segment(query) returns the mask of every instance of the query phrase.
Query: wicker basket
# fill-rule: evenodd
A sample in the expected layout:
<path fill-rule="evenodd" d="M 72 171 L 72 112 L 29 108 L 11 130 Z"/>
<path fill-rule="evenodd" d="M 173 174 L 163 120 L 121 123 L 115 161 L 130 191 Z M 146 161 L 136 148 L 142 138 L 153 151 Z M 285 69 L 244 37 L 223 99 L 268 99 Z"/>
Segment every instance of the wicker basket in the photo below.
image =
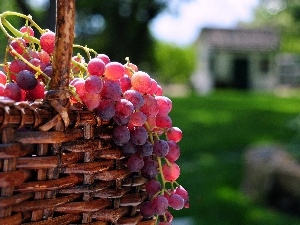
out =
<path fill-rule="evenodd" d="M 127 158 L 122 155 L 121 151 L 114 146 L 111 139 L 111 131 L 112 125 L 110 121 L 102 121 L 91 112 L 68 104 L 68 93 L 66 85 L 64 66 L 69 64 L 70 54 L 67 59 L 57 58 L 57 74 L 52 85 L 53 91 L 49 92 L 46 99 L 42 102 L 15 102 L 7 100 L 0 100 L 0 131 L 2 139 L 0 146 L 0 224 L 6 225 L 25 224 L 37 225 L 56 224 L 93 224 L 102 225 L 107 224 L 146 225 L 155 224 L 155 219 L 144 220 L 139 211 L 139 206 L 148 198 L 142 187 L 146 181 L 140 174 L 128 172 L 125 165 Z M 73 17 L 68 17 L 70 13 L 70 7 L 74 17 L 74 0 L 72 1 L 58 1 L 58 10 L 57 21 L 63 17 L 66 26 L 73 27 L 68 22 Z M 60 40 L 56 40 L 56 46 L 61 45 Z M 59 33 L 59 27 L 57 27 L 58 36 L 66 33 Z M 72 44 L 72 35 L 70 41 L 66 44 Z M 60 11 L 64 15 L 59 15 Z M 65 65 L 60 64 L 65 61 Z"/>

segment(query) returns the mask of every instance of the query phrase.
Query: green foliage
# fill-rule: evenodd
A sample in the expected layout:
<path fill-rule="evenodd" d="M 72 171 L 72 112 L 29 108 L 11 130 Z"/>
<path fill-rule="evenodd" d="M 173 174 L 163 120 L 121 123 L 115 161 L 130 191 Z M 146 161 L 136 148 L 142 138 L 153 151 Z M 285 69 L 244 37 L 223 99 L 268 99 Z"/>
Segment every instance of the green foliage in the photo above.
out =
<path fill-rule="evenodd" d="M 184 217 L 191 217 L 195 220 L 195 224 L 216 225 L 264 225 L 299 224 L 299 218 L 292 217 L 265 206 L 252 203 L 241 191 L 241 185 L 244 173 L 244 161 L 243 154 L 245 149 L 253 144 L 288 144 L 293 138 L 296 132 L 289 128 L 289 122 L 300 113 L 300 101 L 299 97 L 281 98 L 274 95 L 249 92 L 231 91 L 216 91 L 210 95 L 204 96 L 193 96 L 182 98 L 172 98 L 173 104 L 173 109 L 171 113 L 173 124 L 181 128 L 183 132 L 183 138 L 180 143 L 181 153 L 179 164 L 181 168 L 181 175 L 179 181 L 190 192 L 190 208 L 174 212 L 175 218 Z"/>
<path fill-rule="evenodd" d="M 175 46 L 171 44 L 156 42 L 155 49 L 155 67 L 154 65 L 155 70 L 156 78 L 161 82 L 165 84 L 172 83 L 188 83 L 190 77 L 196 66 L 196 53 L 194 47 L 187 47 L 183 48 Z"/>
<path fill-rule="evenodd" d="M 281 51 L 283 52 L 300 53 L 300 46 L 299 42 L 300 38 L 300 5 L 298 0 L 262 0 L 255 12 L 255 20 L 245 26 L 258 27 L 262 27 L 275 28 L 280 34 L 282 39 L 281 44 Z"/>

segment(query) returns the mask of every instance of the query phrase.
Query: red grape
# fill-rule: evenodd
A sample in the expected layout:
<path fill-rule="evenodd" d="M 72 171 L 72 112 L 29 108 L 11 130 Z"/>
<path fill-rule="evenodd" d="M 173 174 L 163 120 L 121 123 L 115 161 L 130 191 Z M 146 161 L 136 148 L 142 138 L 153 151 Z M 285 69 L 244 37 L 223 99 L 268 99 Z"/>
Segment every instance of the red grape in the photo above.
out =
<path fill-rule="evenodd" d="M 23 55 L 25 52 L 26 47 L 26 43 L 24 39 L 20 38 L 15 38 L 17 39 L 13 39 L 10 43 L 10 47 L 15 50 L 18 54 Z M 15 55 L 11 50 L 11 49 L 9 50 L 12 56 L 16 56 Z"/>
<path fill-rule="evenodd" d="M 107 79 L 115 81 L 119 80 L 120 78 L 124 76 L 125 72 L 125 68 L 121 63 L 115 62 L 110 62 L 106 64 L 105 67 L 104 75 Z"/>
<path fill-rule="evenodd" d="M 29 26 L 24 26 L 20 28 L 20 32 L 25 33 L 23 34 L 27 33 L 25 34 L 32 37 L 34 36 L 34 30 Z M 31 42 L 30 41 L 28 38 L 24 37 L 24 39 L 26 42 L 27 43 Z"/>
<path fill-rule="evenodd" d="M 152 206 L 152 203 L 150 201 L 146 201 L 142 203 L 140 208 L 140 212 L 143 217 L 146 218 L 152 217 L 154 214 L 154 210 Z"/>
<path fill-rule="evenodd" d="M 133 74 L 131 79 L 132 87 L 133 89 L 138 91 L 143 94 L 144 94 L 151 90 L 151 86 L 152 84 L 150 76 L 146 73 L 142 71 L 138 71 Z"/>
<path fill-rule="evenodd" d="M 92 75 L 88 77 L 85 81 L 85 90 L 90 93 L 95 93 L 99 94 L 101 91 L 103 87 L 103 83 L 101 78 L 95 75 Z"/>
<path fill-rule="evenodd" d="M 20 101 L 22 98 L 22 93 L 21 89 L 16 83 L 10 82 L 5 85 L 4 93 L 4 97 L 5 96 L 15 101 Z"/>
<path fill-rule="evenodd" d="M 169 206 L 176 210 L 179 210 L 183 208 L 184 206 L 184 200 L 180 195 L 176 194 L 172 194 L 169 198 L 168 203 L 169 201 Z"/>
<path fill-rule="evenodd" d="M 166 154 L 166 159 L 170 162 L 174 162 L 179 158 L 180 154 L 180 150 L 179 145 L 175 142 L 171 140 L 168 140 L 167 142 L 169 146 L 169 151 L 167 155 Z"/>
<path fill-rule="evenodd" d="M 155 142 L 153 146 L 153 153 L 158 157 L 164 157 L 168 154 L 169 150 L 169 146 L 167 142 L 168 141 L 162 140 L 159 140 L 155 141 Z"/>
<path fill-rule="evenodd" d="M 4 72 L 0 71 L 0 84 L 1 84 L 5 85 L 7 81 L 7 77 Z"/>
<path fill-rule="evenodd" d="M 42 49 L 48 53 L 51 54 L 54 52 L 55 44 L 55 33 L 51 31 L 47 31 L 41 35 L 40 40 L 40 44 Z"/>
<path fill-rule="evenodd" d="M 170 165 L 166 163 L 167 164 L 164 164 L 162 168 L 163 174 L 164 177 L 166 181 L 170 182 L 174 182 L 179 176 L 180 174 L 180 170 L 179 166 L 175 163 L 170 162 Z"/>
<path fill-rule="evenodd" d="M 45 95 L 45 87 L 43 83 L 42 82 L 38 82 L 34 89 L 27 91 L 27 99 L 34 101 L 34 100 L 39 99 L 44 99 Z"/>
<path fill-rule="evenodd" d="M 90 60 L 87 65 L 87 70 L 90 75 L 102 76 L 104 72 L 105 68 L 105 64 L 104 63 L 101 59 L 97 58 L 94 58 Z"/>
<path fill-rule="evenodd" d="M 181 196 L 184 200 L 184 206 L 185 208 L 189 208 L 189 196 L 187 191 L 180 185 L 181 186 L 178 186 L 175 190 L 175 194 L 177 194 Z"/>
<path fill-rule="evenodd" d="M 173 128 L 169 128 L 166 133 L 166 137 L 167 135 L 168 140 L 172 140 L 176 142 L 179 142 L 181 140 L 182 136 L 182 131 L 177 127 L 171 127 Z"/>
<path fill-rule="evenodd" d="M 105 65 L 110 62 L 110 58 L 105 54 L 98 54 L 96 57 L 100 59 L 104 62 Z"/>

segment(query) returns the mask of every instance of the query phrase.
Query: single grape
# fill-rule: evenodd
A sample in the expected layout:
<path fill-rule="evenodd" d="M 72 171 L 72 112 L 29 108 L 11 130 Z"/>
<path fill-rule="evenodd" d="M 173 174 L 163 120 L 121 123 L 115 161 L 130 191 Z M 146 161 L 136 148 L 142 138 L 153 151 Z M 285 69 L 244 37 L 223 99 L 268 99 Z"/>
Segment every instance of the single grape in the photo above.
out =
<path fill-rule="evenodd" d="M 100 77 L 95 75 L 92 75 L 88 77 L 85 81 L 85 90 L 90 93 L 99 94 L 101 91 L 103 87 L 103 83 L 101 78 Z"/>
<path fill-rule="evenodd" d="M 145 218 L 149 218 L 153 216 L 154 216 L 154 210 L 152 206 L 152 203 L 150 201 L 146 201 L 142 203 L 140 208 L 140 212 L 143 217 Z"/>
<path fill-rule="evenodd" d="M 161 189 L 161 183 L 159 181 L 152 179 L 148 181 L 147 180 L 145 188 L 146 190 L 147 194 L 152 195 L 154 195 L 158 193 Z"/>
<path fill-rule="evenodd" d="M 143 157 L 151 156 L 153 152 L 153 146 L 148 140 L 145 144 L 141 145 L 139 145 L 137 146 L 138 150 L 138 151 L 141 155 Z"/>
<path fill-rule="evenodd" d="M 9 75 L 11 80 L 15 81 L 16 79 L 16 75 L 21 71 L 26 69 L 27 67 L 27 65 L 22 61 L 18 59 L 14 59 L 13 62 L 12 60 L 8 67 L 9 69 Z"/>
<path fill-rule="evenodd" d="M 4 72 L 0 71 L 0 84 L 1 84 L 5 85 L 7 82 L 7 77 Z"/>
<path fill-rule="evenodd" d="M 121 63 L 117 62 L 110 62 L 106 64 L 105 67 L 104 75 L 107 79 L 115 81 L 119 80 L 120 78 L 124 76 L 125 72 L 125 68 Z"/>
<path fill-rule="evenodd" d="M 163 175 L 166 181 L 170 182 L 174 182 L 179 176 L 180 174 L 180 170 L 179 166 L 175 163 L 170 162 L 170 166 L 168 163 L 165 163 L 162 167 Z"/>
<path fill-rule="evenodd" d="M 1 83 L 0 84 L 0 96 L 4 96 L 5 85 Z"/>
<path fill-rule="evenodd" d="M 130 118 L 131 117 L 125 117 L 115 113 L 115 115 L 113 117 L 114 122 L 120 126 L 124 125 L 128 125 Z"/>
<path fill-rule="evenodd" d="M 40 40 L 40 45 L 43 50 L 50 54 L 52 54 L 54 52 L 55 44 L 55 33 L 51 31 L 47 31 L 41 35 Z"/>
<path fill-rule="evenodd" d="M 151 85 L 152 85 L 150 76 L 146 73 L 142 71 L 137 71 L 139 72 L 136 72 L 132 75 L 131 80 L 132 87 L 133 89 L 138 91 L 143 94 L 148 93 L 151 89 Z"/>
<path fill-rule="evenodd" d="M 123 93 L 131 88 L 131 79 L 127 76 L 129 75 L 125 75 L 119 79 L 119 82 Z"/>
<path fill-rule="evenodd" d="M 38 82 L 34 89 L 27 91 L 26 96 L 27 99 L 33 101 L 39 99 L 44 99 L 45 95 L 45 86 L 42 82 Z"/>
<path fill-rule="evenodd" d="M 23 70 L 19 72 L 16 77 L 16 82 L 19 86 L 21 88 L 25 90 L 31 90 L 35 88 L 37 84 L 38 83 L 36 77 L 35 79 L 35 75 L 31 72 L 27 70 Z"/>
<path fill-rule="evenodd" d="M 140 169 L 142 169 L 144 165 L 144 161 L 143 160 L 139 154 L 134 154 L 130 156 L 129 157 L 127 163 L 127 168 L 132 172 L 138 172 L 142 170 Z"/>
<path fill-rule="evenodd" d="M 85 62 L 85 58 L 79 54 L 77 55 L 72 57 L 72 60 L 73 60 L 79 63 L 80 64 L 84 64 Z M 76 65 L 73 61 L 71 61 L 71 69 L 74 74 L 75 74 L 79 73 L 81 69 L 80 66 Z"/>
<path fill-rule="evenodd" d="M 120 146 L 121 146 L 129 141 L 130 137 L 130 132 L 127 126 L 116 126 L 113 130 L 113 139 L 114 143 Z"/>
<path fill-rule="evenodd" d="M 147 120 L 147 119 L 146 115 L 142 112 L 138 111 L 134 112 L 133 112 L 130 118 L 129 123 L 133 125 L 134 126 L 143 126 Z"/>
<path fill-rule="evenodd" d="M 158 86 L 156 85 L 158 85 L 156 81 L 152 78 L 151 79 L 151 87 L 149 91 L 148 90 L 148 94 L 152 95 L 156 94 L 157 90 L 158 90 Z"/>
<path fill-rule="evenodd" d="M 110 62 L 110 58 L 105 54 L 98 54 L 96 57 L 100 59 L 104 62 L 105 65 L 109 63 Z"/>
<path fill-rule="evenodd" d="M 76 92 L 80 98 L 82 98 L 86 92 L 85 89 L 85 80 L 82 78 L 78 78 L 72 82 L 71 81 L 71 85 L 73 85 L 75 87 L 76 91 Z"/>
<path fill-rule="evenodd" d="M 115 104 L 113 100 L 105 99 L 104 99 L 99 102 L 99 106 L 95 109 L 95 114 L 101 118 L 101 119 L 106 120 L 110 120 L 115 114 Z"/>
<path fill-rule="evenodd" d="M 119 115 L 123 117 L 128 117 L 132 115 L 130 114 L 132 114 L 134 110 L 134 106 L 133 105 L 129 100 L 125 99 L 120 99 L 120 101 L 117 101 L 115 106 L 116 114 L 117 115 Z"/>
<path fill-rule="evenodd" d="M 158 83 L 157 88 L 155 95 L 158 96 L 162 96 L 163 94 L 163 89 L 162 88 Z"/>
<path fill-rule="evenodd" d="M 167 115 L 168 116 L 157 116 L 156 119 L 156 126 L 160 128 L 171 128 L 172 126 L 172 122 L 171 118 Z"/>
<path fill-rule="evenodd" d="M 152 96 L 148 94 L 147 94 L 143 96 L 144 98 L 144 105 L 140 108 L 140 112 L 141 111 L 147 116 L 156 116 L 158 112 L 159 108 L 158 107 L 157 101 L 156 101 L 155 97 Z"/>
<path fill-rule="evenodd" d="M 130 131 L 130 136 L 133 143 L 137 145 L 141 145 L 145 144 L 148 138 L 148 134 L 146 129 L 143 127 L 133 127 L 135 128 Z"/>
<path fill-rule="evenodd" d="M 24 39 L 20 38 L 15 38 L 17 39 L 13 39 L 10 43 L 11 44 L 9 44 L 11 48 L 10 48 L 9 51 L 12 56 L 14 56 L 16 55 L 12 52 L 11 47 L 13 49 L 19 54 L 22 55 L 26 52 L 26 43 Z"/>
<path fill-rule="evenodd" d="M 21 89 L 16 83 L 10 82 L 5 85 L 4 94 L 4 96 L 9 98 L 15 101 L 20 101 L 22 98 L 22 93 Z"/>
<path fill-rule="evenodd" d="M 162 140 L 159 140 L 155 141 L 155 142 L 153 146 L 153 152 L 157 157 L 161 157 L 161 158 L 166 156 L 168 154 L 169 150 L 169 146 L 167 142 L 168 141 Z"/>
<path fill-rule="evenodd" d="M 176 187 L 175 192 L 175 194 L 177 194 L 181 196 L 184 200 L 184 208 L 189 208 L 189 196 L 187 191 L 180 185 L 181 186 Z"/>
<path fill-rule="evenodd" d="M 99 94 L 95 93 L 84 92 L 86 93 L 82 96 L 81 95 L 81 99 L 85 105 L 86 105 L 89 110 L 92 110 L 98 107 L 100 103 L 101 98 Z"/>
<path fill-rule="evenodd" d="M 53 69 L 51 65 L 50 65 L 46 67 L 43 72 L 49 77 L 52 78 L 53 74 Z"/>
<path fill-rule="evenodd" d="M 122 91 L 119 83 L 111 80 L 104 80 L 103 85 L 103 87 L 101 93 L 101 97 L 104 99 L 110 99 L 115 101 L 119 101 L 121 99 L 122 95 Z"/>
<path fill-rule="evenodd" d="M 158 174 L 158 165 L 157 161 L 147 157 L 144 157 L 144 165 L 141 171 L 143 177 L 145 177 L 147 179 L 154 179 Z"/>
<path fill-rule="evenodd" d="M 179 142 L 181 140 L 182 136 L 182 131 L 177 127 L 172 127 L 168 129 L 166 133 L 167 138 L 169 139 L 167 140 L 172 140 L 176 142 Z"/>
<path fill-rule="evenodd" d="M 169 140 L 167 142 L 169 146 L 169 151 L 167 155 L 166 154 L 166 159 L 170 162 L 175 162 L 180 156 L 180 148 L 178 144 L 175 141 Z"/>
<path fill-rule="evenodd" d="M 160 116 L 166 116 L 168 115 L 172 108 L 172 102 L 168 97 L 164 96 L 155 96 L 155 98 L 157 101 L 158 107 L 159 109 L 157 115 Z"/>
<path fill-rule="evenodd" d="M 123 93 L 124 98 L 130 101 L 133 105 L 135 110 L 136 110 L 143 106 L 144 102 L 144 99 L 141 93 L 135 90 L 128 90 Z"/>
<path fill-rule="evenodd" d="M 161 215 L 165 214 L 168 208 L 168 201 L 164 196 L 160 195 L 156 196 L 156 197 L 152 199 L 152 206 L 154 210 L 155 214 L 160 215 Z"/>
<path fill-rule="evenodd" d="M 47 64 L 50 64 L 51 57 L 50 56 L 46 51 L 42 50 L 38 52 L 38 57 L 42 62 L 48 66 L 50 66 Z"/>
<path fill-rule="evenodd" d="M 168 203 L 169 201 L 169 206 L 176 210 L 179 210 L 183 208 L 184 206 L 184 199 L 182 198 L 183 197 L 177 194 L 172 194 L 169 198 Z"/>
<path fill-rule="evenodd" d="M 43 63 L 40 59 L 36 58 L 33 58 L 29 60 L 29 63 L 38 68 L 40 68 L 41 72 L 42 71 L 46 68 L 46 64 Z M 26 69 L 31 72 L 35 74 L 37 71 L 38 73 L 38 71 L 27 65 L 27 68 Z"/>
<path fill-rule="evenodd" d="M 34 30 L 29 26 L 24 26 L 22 27 L 21 27 L 19 31 L 22 33 L 26 34 L 28 36 L 29 36 L 33 37 L 34 35 Z M 27 38 L 26 37 L 26 36 L 24 38 L 24 39 L 26 43 L 28 43 L 31 41 Z"/>
<path fill-rule="evenodd" d="M 90 60 L 87 65 L 87 70 L 90 75 L 101 76 L 103 75 L 105 69 L 105 65 L 103 61 L 101 59 L 97 58 L 94 58 Z"/>
<path fill-rule="evenodd" d="M 135 144 L 134 145 L 130 139 L 128 142 L 122 145 L 121 149 L 123 154 L 126 155 L 131 155 L 136 153 L 137 152 L 137 148 Z"/>
<path fill-rule="evenodd" d="M 129 76 L 127 77 L 130 77 L 131 78 L 133 74 L 134 73 L 138 71 L 138 68 L 135 64 L 131 63 L 127 63 L 123 66 L 125 66 L 125 74 Z"/>

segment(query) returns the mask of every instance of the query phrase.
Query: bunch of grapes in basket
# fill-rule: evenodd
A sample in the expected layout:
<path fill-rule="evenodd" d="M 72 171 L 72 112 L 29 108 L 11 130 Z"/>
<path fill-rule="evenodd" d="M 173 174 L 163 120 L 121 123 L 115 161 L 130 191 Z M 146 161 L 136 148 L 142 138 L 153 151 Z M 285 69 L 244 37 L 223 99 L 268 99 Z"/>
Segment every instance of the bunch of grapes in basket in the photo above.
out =
<path fill-rule="evenodd" d="M 146 72 L 140 71 L 136 65 L 130 62 L 128 58 L 123 63 L 112 61 L 106 54 L 99 54 L 95 51 L 85 46 L 74 45 L 74 47 L 82 50 L 86 53 L 85 57 L 79 53 L 73 56 L 70 65 L 69 89 L 71 94 L 70 102 L 75 105 L 80 105 L 90 111 L 103 120 L 114 123 L 112 136 L 114 144 L 119 147 L 124 155 L 128 157 L 127 166 L 131 172 L 140 174 L 147 179 L 145 189 L 149 197 L 147 201 L 143 202 L 140 208 L 140 213 L 146 218 L 156 216 L 161 225 L 171 224 L 173 218 L 168 208 L 178 210 L 189 207 L 189 197 L 187 191 L 176 181 L 180 174 L 180 168 L 176 162 L 180 155 L 180 148 L 178 143 L 182 137 L 182 131 L 173 125 L 169 114 L 172 109 L 172 101 L 167 97 L 163 95 L 162 87 L 152 78 Z M 10 99 L 17 102 L 22 101 L 40 101 L 45 98 L 53 72 L 52 63 L 55 44 L 55 33 L 49 30 L 42 30 L 30 17 L 18 13 L 8 12 L 1 14 L 1 29 L 8 38 L 4 61 L 1 65 L 3 69 L 0 73 L 0 97 L 6 99 Z M 24 18 L 27 24 L 17 30 L 4 18 L 10 14 Z M 35 38 L 35 30 L 39 31 L 39 38 Z"/>

